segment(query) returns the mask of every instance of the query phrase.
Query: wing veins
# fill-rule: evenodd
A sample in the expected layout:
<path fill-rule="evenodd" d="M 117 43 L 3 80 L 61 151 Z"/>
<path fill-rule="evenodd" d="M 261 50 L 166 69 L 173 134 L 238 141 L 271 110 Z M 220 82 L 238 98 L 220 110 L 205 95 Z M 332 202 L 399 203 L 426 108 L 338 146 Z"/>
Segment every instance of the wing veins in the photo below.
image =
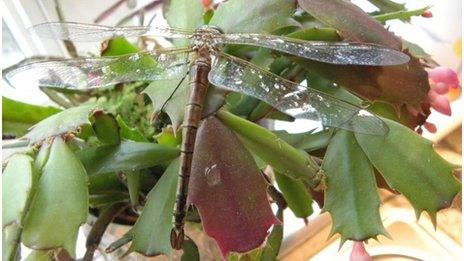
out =
<path fill-rule="evenodd" d="M 323 92 L 300 85 L 265 70 L 244 60 L 222 53 L 215 53 L 212 69 L 209 76 L 210 81 L 219 87 L 252 96 L 265 102 L 277 109 L 298 118 L 302 118 L 321 121 L 325 125 L 349 130 L 361 133 L 380 135 L 384 135 L 388 130 L 384 122 L 374 115 L 364 109 L 338 99 Z"/>

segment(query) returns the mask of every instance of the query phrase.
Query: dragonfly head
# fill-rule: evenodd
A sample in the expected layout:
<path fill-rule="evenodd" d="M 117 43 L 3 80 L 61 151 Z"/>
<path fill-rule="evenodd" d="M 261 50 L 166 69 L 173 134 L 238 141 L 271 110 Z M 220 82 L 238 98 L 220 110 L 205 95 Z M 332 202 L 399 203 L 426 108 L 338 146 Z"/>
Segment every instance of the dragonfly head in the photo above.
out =
<path fill-rule="evenodd" d="M 194 34 L 193 35 L 193 41 L 194 49 L 198 50 L 211 51 L 218 50 L 220 46 L 219 45 L 217 40 L 219 36 L 223 34 L 224 33 L 219 27 L 208 25 L 204 25 L 195 30 Z"/>

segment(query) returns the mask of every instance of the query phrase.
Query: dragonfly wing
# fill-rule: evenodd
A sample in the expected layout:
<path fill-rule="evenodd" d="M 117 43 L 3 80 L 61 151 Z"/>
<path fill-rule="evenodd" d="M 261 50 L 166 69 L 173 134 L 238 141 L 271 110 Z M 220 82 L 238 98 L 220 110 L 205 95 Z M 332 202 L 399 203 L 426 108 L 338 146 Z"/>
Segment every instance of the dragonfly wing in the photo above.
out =
<path fill-rule="evenodd" d="M 91 89 L 115 84 L 125 82 L 150 80 L 167 79 L 175 79 L 181 77 L 187 73 L 188 56 L 190 52 L 177 50 L 173 51 L 143 52 L 121 56 L 90 58 L 67 59 L 35 62 L 23 65 L 6 73 L 5 78 L 12 86 L 22 87 L 26 84 L 29 86 L 45 86 L 58 87 L 72 89 Z"/>
<path fill-rule="evenodd" d="M 96 42 L 117 37 L 138 37 L 144 35 L 151 35 L 170 38 L 186 38 L 192 36 L 189 32 L 171 28 L 165 27 L 141 26 L 114 27 L 98 25 L 78 23 L 68 22 L 51 22 L 47 23 L 38 24 L 30 28 L 31 31 L 44 38 L 48 38 L 74 41 L 79 42 Z"/>
<path fill-rule="evenodd" d="M 388 128 L 383 121 L 368 111 L 354 105 L 344 102 L 319 91 L 299 85 L 262 69 L 244 60 L 224 54 L 218 54 L 214 56 L 212 68 L 209 77 L 210 82 L 218 87 L 252 96 L 265 102 L 277 109 L 294 117 L 319 121 L 325 126 L 336 127 L 360 133 L 378 135 L 383 135 L 388 132 Z"/>
<path fill-rule="evenodd" d="M 269 48 L 286 53 L 326 63 L 346 65 L 358 65 L 385 66 L 403 64 L 409 61 L 409 56 L 401 52 L 378 45 L 374 44 L 360 43 L 334 42 L 316 42 L 306 41 L 284 37 L 271 35 L 253 34 L 224 34 L 217 37 L 217 41 L 226 44 L 243 44 Z"/>

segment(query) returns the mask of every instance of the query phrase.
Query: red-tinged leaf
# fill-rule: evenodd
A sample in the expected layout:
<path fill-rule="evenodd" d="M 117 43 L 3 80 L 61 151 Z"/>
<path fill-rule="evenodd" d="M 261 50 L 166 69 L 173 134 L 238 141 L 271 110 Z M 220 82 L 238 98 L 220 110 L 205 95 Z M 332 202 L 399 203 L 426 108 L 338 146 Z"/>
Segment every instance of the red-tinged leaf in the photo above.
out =
<path fill-rule="evenodd" d="M 398 111 L 393 108 L 390 104 L 382 102 L 376 102 L 369 106 L 369 110 L 375 113 L 380 116 L 393 120 L 402 124 L 412 129 L 413 129 L 417 126 L 423 125 L 427 118 L 427 116 L 420 114 L 414 115 L 408 111 L 406 106 L 402 106 Z M 423 105 L 422 107 L 424 114 L 430 114 L 430 108 Z"/>
<path fill-rule="evenodd" d="M 375 101 L 381 101 L 391 103 L 404 117 L 409 112 L 400 110 L 402 106 L 407 105 L 414 107 L 417 111 L 426 115 L 429 107 L 427 93 L 430 88 L 427 73 L 417 58 L 412 58 L 408 64 L 395 66 L 385 67 L 348 66 L 328 64 L 312 61 L 300 59 L 297 60 L 298 64 L 308 71 L 317 73 L 325 78 L 345 87 L 360 96 L 368 100 Z"/>
<path fill-rule="evenodd" d="M 324 0 L 298 0 L 299 5 L 306 11 L 319 20 L 337 29 L 343 38 L 352 41 L 356 41 L 376 43 L 398 50 L 401 48 L 401 41 L 394 35 L 384 28 L 384 26 L 369 15 L 365 13 L 362 9 L 348 1 L 344 0 L 334 0 L 330 1 Z"/>
<path fill-rule="evenodd" d="M 224 256 L 232 251 L 242 253 L 253 249 L 261 245 L 265 239 L 271 226 L 280 222 L 273 216 L 266 194 L 267 185 L 255 163 L 252 156 L 243 146 L 233 132 L 226 127 L 217 119 L 212 117 L 205 120 L 200 127 L 198 132 L 190 182 L 188 202 L 195 205 L 199 211 L 205 232 L 216 240 Z"/>
<path fill-rule="evenodd" d="M 426 71 L 418 59 L 412 57 L 408 64 L 403 65 L 384 67 L 348 66 L 331 65 L 308 61 L 302 62 L 303 66 L 311 71 L 316 71 L 325 77 L 351 90 L 357 94 L 369 100 L 389 102 L 397 108 L 405 104 L 412 106 L 423 113 L 422 104 L 428 102 L 427 93 L 430 88 Z M 386 46 L 401 51 L 402 42 L 397 37 L 386 29 L 377 21 L 358 7 L 348 1 L 340 0 L 327 1 L 323 0 L 298 0 L 300 6 L 309 13 L 324 23 L 328 24 L 335 28 L 345 40 L 374 43 Z"/>

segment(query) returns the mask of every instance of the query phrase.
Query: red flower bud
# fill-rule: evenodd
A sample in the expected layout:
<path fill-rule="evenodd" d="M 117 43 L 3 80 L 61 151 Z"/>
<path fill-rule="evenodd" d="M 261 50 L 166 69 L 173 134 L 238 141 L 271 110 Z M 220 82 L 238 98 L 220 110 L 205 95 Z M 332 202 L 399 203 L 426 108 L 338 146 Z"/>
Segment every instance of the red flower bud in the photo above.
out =
<path fill-rule="evenodd" d="M 211 6 L 212 2 L 212 0 L 202 0 L 202 3 L 205 8 L 207 8 Z"/>
<path fill-rule="evenodd" d="M 435 124 L 429 122 L 425 122 L 423 125 L 425 129 L 426 129 L 431 133 L 435 133 L 437 132 L 437 128 Z"/>
<path fill-rule="evenodd" d="M 428 10 L 421 14 L 422 17 L 427 18 L 431 18 L 433 17 L 433 13 L 430 11 Z"/>

